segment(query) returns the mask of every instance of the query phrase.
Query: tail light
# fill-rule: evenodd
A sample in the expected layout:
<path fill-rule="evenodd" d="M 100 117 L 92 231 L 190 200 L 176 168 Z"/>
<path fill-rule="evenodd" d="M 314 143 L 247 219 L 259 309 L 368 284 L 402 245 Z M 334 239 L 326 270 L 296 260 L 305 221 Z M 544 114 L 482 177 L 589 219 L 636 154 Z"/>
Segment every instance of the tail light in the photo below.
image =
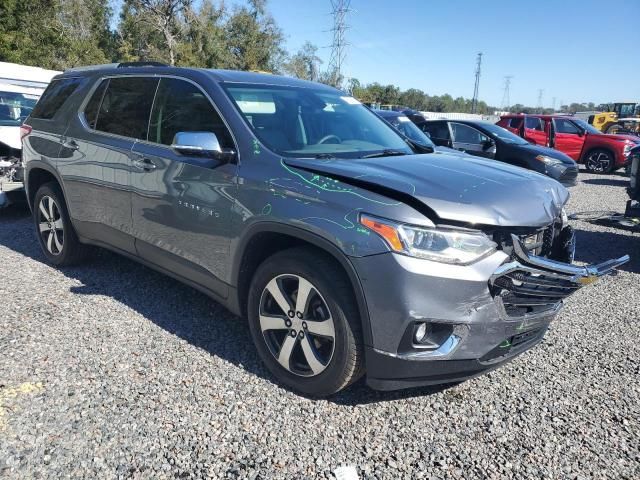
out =
<path fill-rule="evenodd" d="M 20 137 L 21 141 L 32 132 L 32 127 L 24 124 L 20 126 Z"/>

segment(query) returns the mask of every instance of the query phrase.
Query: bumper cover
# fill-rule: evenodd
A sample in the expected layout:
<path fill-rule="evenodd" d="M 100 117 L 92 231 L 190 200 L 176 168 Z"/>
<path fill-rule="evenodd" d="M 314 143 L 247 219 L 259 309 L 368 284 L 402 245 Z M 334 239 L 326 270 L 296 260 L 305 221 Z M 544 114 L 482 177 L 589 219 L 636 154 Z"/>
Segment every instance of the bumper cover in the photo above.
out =
<path fill-rule="evenodd" d="M 368 259 L 364 258 L 355 263 L 362 277 L 370 313 L 373 345 L 366 347 L 367 382 L 372 388 L 384 390 L 457 382 L 477 376 L 507 362 L 540 342 L 562 305 L 562 300 L 584 285 L 592 283 L 599 277 L 610 273 L 630 259 L 626 256 L 596 265 L 578 266 L 529 255 L 518 237 L 513 236 L 514 255 L 510 258 L 500 252 L 475 266 L 453 268 L 390 255 L 396 262 L 381 266 L 386 277 L 371 278 Z M 402 333 L 420 321 L 451 325 L 452 333 L 437 349 L 404 351 L 400 349 Z M 434 267 L 440 276 L 429 275 Z M 485 277 L 487 270 L 496 261 L 491 272 Z M 381 259 L 379 255 L 376 264 L 379 272 Z M 460 268 L 469 268 L 469 273 L 461 273 Z"/>

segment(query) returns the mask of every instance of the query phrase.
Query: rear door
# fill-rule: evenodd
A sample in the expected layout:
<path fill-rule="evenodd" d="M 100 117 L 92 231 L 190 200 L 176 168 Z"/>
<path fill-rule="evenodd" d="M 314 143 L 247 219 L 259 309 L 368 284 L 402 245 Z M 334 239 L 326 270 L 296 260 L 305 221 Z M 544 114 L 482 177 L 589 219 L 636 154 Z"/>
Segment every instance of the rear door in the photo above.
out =
<path fill-rule="evenodd" d="M 237 184 L 237 164 L 200 156 L 181 154 L 171 148 L 176 132 L 215 132 L 222 148 L 237 148 L 230 132 L 209 97 L 202 88 L 190 80 L 164 76 L 160 81 L 149 124 L 147 141 L 137 142 L 133 149 L 135 157 L 132 178 L 133 195 L 132 202 L 133 227 L 137 252 L 141 257 L 205 286 L 225 298 L 228 293 L 224 281 L 228 279 L 231 218 Z"/>
<path fill-rule="evenodd" d="M 568 119 L 558 118 L 553 118 L 553 148 L 561 151 L 576 161 L 579 160 L 584 143 L 585 137 L 580 128 Z"/>
<path fill-rule="evenodd" d="M 496 124 L 504 128 L 512 133 L 521 137 L 522 131 L 523 117 L 508 117 L 501 120 Z"/>
<path fill-rule="evenodd" d="M 548 137 L 545 128 L 545 123 L 543 119 L 535 116 L 526 116 L 524 120 L 524 138 L 531 143 L 537 145 L 548 146 Z"/>
<path fill-rule="evenodd" d="M 150 77 L 123 76 L 98 79 L 76 119 L 72 121 L 66 134 L 66 152 L 59 164 L 59 170 L 64 179 L 71 215 L 78 231 L 81 235 L 131 253 L 135 252 L 132 230 L 130 173 L 133 159 L 132 147 L 137 140 L 146 138 L 148 121 L 158 80 Z"/>
<path fill-rule="evenodd" d="M 495 148 L 488 145 L 494 143 L 484 134 L 475 128 L 465 124 L 454 122 L 450 122 L 453 148 L 463 151 L 472 155 L 488 158 L 493 158 L 495 155 Z"/>

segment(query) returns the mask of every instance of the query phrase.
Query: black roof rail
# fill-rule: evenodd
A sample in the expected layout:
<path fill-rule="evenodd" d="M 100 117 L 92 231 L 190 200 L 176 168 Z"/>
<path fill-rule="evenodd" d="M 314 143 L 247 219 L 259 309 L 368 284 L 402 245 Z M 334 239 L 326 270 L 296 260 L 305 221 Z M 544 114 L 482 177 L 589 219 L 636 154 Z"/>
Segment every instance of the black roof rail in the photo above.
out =
<path fill-rule="evenodd" d="M 122 62 L 117 65 L 117 68 L 136 67 L 152 66 L 153 67 L 168 67 L 169 65 L 165 63 L 156 61 L 135 61 L 133 62 Z"/>

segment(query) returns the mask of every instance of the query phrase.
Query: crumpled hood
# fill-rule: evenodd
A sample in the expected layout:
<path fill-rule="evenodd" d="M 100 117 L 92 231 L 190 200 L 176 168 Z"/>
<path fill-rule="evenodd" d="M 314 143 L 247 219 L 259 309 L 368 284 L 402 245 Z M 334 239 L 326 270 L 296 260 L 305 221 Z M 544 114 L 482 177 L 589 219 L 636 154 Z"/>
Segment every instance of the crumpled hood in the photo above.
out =
<path fill-rule="evenodd" d="M 404 194 L 410 195 L 435 212 L 440 221 L 453 221 L 485 225 L 538 227 L 547 225 L 557 218 L 569 197 L 568 191 L 558 182 L 541 174 L 492 160 L 443 154 L 426 154 L 363 159 L 283 159 L 287 165 L 319 174 L 336 177 L 346 183 L 352 182 L 356 186 L 373 190 L 378 186 Z M 361 207 L 366 210 L 365 199 Z"/>
<path fill-rule="evenodd" d="M 0 142 L 12 148 L 16 149 L 20 149 L 22 148 L 20 136 L 20 126 L 0 126 Z"/>

